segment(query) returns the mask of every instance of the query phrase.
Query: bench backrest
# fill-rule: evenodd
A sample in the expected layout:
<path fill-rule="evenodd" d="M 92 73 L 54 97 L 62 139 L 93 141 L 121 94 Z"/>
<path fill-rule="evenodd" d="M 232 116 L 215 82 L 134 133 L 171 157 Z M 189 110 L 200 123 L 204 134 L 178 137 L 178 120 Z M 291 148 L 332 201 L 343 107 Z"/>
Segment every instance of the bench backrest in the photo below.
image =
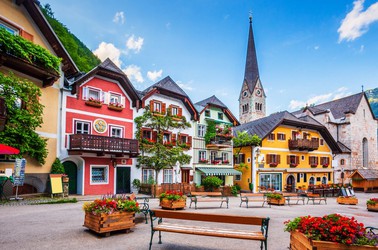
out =
<path fill-rule="evenodd" d="M 262 226 L 268 224 L 269 218 L 262 217 L 242 216 L 234 215 L 214 214 L 185 212 L 181 211 L 169 210 L 163 210 L 157 209 L 149 211 L 151 216 L 162 218 L 176 219 L 187 220 L 202 221 L 211 222 L 230 223 Z"/>
<path fill-rule="evenodd" d="M 243 197 L 262 197 L 265 195 L 262 193 L 241 193 L 240 196 Z"/>
<path fill-rule="evenodd" d="M 222 196 L 222 193 L 220 192 L 191 192 L 190 195 L 193 196 Z"/>

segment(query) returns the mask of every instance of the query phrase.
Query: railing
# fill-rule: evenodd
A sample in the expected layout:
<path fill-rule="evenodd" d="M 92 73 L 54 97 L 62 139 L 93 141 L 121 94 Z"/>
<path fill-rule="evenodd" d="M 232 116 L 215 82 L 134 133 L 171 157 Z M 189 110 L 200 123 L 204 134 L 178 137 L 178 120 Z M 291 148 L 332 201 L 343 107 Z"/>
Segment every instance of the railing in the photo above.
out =
<path fill-rule="evenodd" d="M 205 145 L 208 147 L 231 147 L 232 145 L 232 138 L 229 138 L 216 136 L 215 138 L 211 139 L 209 144 Z"/>
<path fill-rule="evenodd" d="M 289 149 L 292 150 L 294 149 L 305 150 L 311 151 L 316 150 L 319 148 L 319 140 L 317 139 L 310 139 L 312 140 L 304 139 L 298 139 L 294 140 L 290 140 L 288 141 L 289 145 Z"/>
<path fill-rule="evenodd" d="M 110 137 L 94 135 L 84 134 L 71 134 L 70 137 L 70 141 L 69 150 L 81 151 L 92 152 L 97 152 L 119 154 L 127 154 L 134 155 L 138 154 L 138 141 L 134 139 L 129 139 Z"/>

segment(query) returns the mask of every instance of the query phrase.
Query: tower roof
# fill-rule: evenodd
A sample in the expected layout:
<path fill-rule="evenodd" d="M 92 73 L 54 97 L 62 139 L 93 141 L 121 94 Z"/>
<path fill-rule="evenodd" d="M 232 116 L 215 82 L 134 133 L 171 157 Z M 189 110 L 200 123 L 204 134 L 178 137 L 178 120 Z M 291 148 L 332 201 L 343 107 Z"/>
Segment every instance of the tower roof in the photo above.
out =
<path fill-rule="evenodd" d="M 255 45 L 253 32 L 252 25 L 252 17 L 250 16 L 249 34 L 248 41 L 247 53 L 245 71 L 244 79 L 247 83 L 248 87 L 252 92 L 254 88 L 259 77 L 259 73 L 257 59 Z"/>

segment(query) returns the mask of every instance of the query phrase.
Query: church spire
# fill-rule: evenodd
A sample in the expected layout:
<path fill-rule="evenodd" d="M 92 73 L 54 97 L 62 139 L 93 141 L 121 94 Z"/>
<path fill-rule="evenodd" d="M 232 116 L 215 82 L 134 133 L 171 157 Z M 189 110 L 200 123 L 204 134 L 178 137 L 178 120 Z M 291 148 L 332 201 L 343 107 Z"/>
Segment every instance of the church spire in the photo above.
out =
<path fill-rule="evenodd" d="M 254 88 L 256 83 L 256 82 L 259 77 L 259 73 L 257 59 L 253 33 L 252 24 L 252 15 L 250 15 L 249 18 L 250 27 L 249 28 L 249 33 L 248 42 L 247 53 L 245 71 L 244 79 L 247 81 L 248 86 L 252 92 Z"/>

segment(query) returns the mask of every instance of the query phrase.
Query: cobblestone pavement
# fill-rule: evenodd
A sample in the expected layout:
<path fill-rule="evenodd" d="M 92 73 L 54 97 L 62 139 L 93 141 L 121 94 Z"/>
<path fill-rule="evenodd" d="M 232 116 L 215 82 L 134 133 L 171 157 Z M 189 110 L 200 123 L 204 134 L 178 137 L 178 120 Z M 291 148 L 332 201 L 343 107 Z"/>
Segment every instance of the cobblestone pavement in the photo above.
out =
<path fill-rule="evenodd" d="M 80 201 L 76 203 L 36 205 L 30 205 L 27 200 L 9 203 L 0 206 L 0 249 L 7 249 L 113 249 L 148 249 L 151 229 L 149 224 L 142 223 L 143 215 L 138 213 L 137 218 L 139 222 L 131 233 L 112 233 L 110 237 L 102 237 L 95 234 L 83 227 L 84 215 L 82 208 L 84 201 L 90 201 L 101 196 L 74 196 Z M 247 209 L 244 204 L 239 208 L 240 198 L 236 197 L 230 198 L 230 209 L 219 208 L 213 203 L 200 203 L 197 210 L 187 208 L 185 209 L 198 213 L 231 214 L 257 216 L 266 216 L 271 218 L 269 227 L 268 248 L 274 250 L 288 249 L 290 240 L 289 233 L 283 231 L 283 222 L 298 216 L 310 215 L 317 216 L 333 213 L 338 213 L 348 216 L 354 216 L 358 221 L 363 223 L 367 226 L 373 226 L 378 227 L 378 213 L 368 212 L 365 205 L 368 198 L 377 197 L 377 194 L 356 193 L 359 200 L 359 205 L 340 205 L 336 203 L 336 198 L 327 198 L 327 204 L 315 205 L 301 205 L 262 207 L 257 203 L 252 203 L 252 207 Z M 153 249 L 175 250 L 180 249 L 186 250 L 247 249 L 259 249 L 260 242 L 251 241 L 168 233 L 162 233 L 163 244 L 159 245 L 156 233 L 153 242 Z M 157 199 L 150 199 L 150 205 L 152 209 L 159 208 Z M 235 225 L 226 225 L 231 227 Z"/>

